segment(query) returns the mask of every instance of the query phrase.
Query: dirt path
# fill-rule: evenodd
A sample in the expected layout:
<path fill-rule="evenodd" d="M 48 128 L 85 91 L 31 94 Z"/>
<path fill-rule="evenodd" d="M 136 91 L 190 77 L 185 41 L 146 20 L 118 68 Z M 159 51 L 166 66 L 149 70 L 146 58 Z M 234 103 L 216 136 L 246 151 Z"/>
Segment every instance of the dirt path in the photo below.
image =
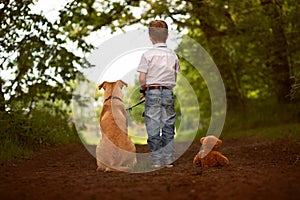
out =
<path fill-rule="evenodd" d="M 2 163 L 0 167 L 0 199 L 108 199 L 122 199 L 126 200 L 137 199 L 234 199 L 300 199 L 300 151 L 300 142 L 293 142 L 287 141 L 259 142 L 252 138 L 241 138 L 239 139 L 223 139 L 223 146 L 221 150 L 230 160 L 231 164 L 226 167 L 205 169 L 193 167 L 192 160 L 199 147 L 199 143 L 193 143 L 186 153 L 175 163 L 176 167 L 148 173 L 138 174 L 130 174 L 122 172 L 106 173 L 95 171 L 96 165 L 94 159 L 81 144 L 75 144 L 49 148 L 36 153 L 32 159 L 6 163 Z M 146 146 L 137 146 L 138 150 L 145 150 Z"/>

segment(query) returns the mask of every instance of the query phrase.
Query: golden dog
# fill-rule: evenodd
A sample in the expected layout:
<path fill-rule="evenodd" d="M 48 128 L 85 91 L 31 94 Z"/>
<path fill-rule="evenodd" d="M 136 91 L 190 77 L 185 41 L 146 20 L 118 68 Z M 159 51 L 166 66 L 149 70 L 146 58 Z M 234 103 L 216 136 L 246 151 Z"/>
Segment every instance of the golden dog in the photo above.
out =
<path fill-rule="evenodd" d="M 104 102 L 102 110 L 100 117 L 100 127 L 102 131 L 102 138 L 98 144 L 96 150 L 96 152 L 98 171 L 130 171 L 136 163 L 136 150 L 135 146 L 129 137 L 127 133 L 127 116 L 123 101 L 122 100 L 123 95 L 122 91 L 123 85 L 127 86 L 127 84 L 119 80 L 115 82 L 105 82 L 99 85 L 99 91 L 102 87 L 105 90 L 104 95 Z"/>

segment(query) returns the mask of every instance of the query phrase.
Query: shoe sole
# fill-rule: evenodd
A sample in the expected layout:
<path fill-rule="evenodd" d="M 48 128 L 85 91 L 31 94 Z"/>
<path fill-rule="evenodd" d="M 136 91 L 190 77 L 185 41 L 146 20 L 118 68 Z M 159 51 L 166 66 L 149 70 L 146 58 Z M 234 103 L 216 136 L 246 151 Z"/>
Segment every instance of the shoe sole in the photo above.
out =
<path fill-rule="evenodd" d="M 175 166 L 173 165 L 167 165 L 164 167 L 169 168 L 171 168 Z"/>

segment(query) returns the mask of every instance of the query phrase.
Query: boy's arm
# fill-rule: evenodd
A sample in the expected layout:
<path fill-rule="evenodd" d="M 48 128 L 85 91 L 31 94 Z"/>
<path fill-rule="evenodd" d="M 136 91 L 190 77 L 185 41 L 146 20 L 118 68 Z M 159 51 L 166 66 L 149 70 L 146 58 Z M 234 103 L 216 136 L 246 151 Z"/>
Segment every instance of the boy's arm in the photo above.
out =
<path fill-rule="evenodd" d="M 146 85 L 146 73 L 142 72 L 140 72 L 139 79 L 141 90 L 142 95 L 138 98 L 140 99 L 143 99 L 145 95 Z"/>
<path fill-rule="evenodd" d="M 145 90 L 146 88 L 146 73 L 142 72 L 140 72 L 139 79 L 141 90 Z"/>

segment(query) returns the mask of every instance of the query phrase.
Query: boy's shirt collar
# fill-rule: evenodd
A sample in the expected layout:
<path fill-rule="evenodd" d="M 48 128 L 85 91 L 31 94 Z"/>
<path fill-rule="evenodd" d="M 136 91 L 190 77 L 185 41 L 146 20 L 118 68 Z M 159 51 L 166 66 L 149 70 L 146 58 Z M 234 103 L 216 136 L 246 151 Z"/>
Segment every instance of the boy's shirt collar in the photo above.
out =
<path fill-rule="evenodd" d="M 153 47 L 167 47 L 166 43 L 157 43 L 153 45 L 155 46 Z"/>

